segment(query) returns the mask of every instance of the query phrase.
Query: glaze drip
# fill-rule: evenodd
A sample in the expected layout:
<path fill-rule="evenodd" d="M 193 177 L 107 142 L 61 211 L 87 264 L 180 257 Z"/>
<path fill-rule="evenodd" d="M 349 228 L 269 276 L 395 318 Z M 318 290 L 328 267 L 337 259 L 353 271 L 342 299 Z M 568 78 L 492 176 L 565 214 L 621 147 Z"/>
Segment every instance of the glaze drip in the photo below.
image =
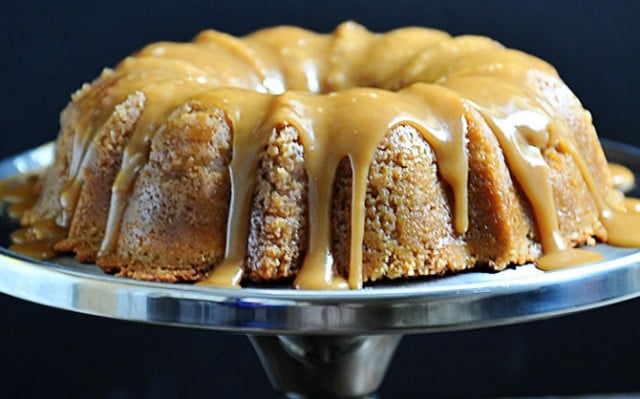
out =
<path fill-rule="evenodd" d="M 454 224 L 459 234 L 464 234 L 468 226 L 466 185 L 468 168 L 465 141 L 464 102 L 455 93 L 434 85 L 417 84 L 397 93 L 372 89 L 350 89 L 337 93 L 317 96 L 302 92 L 290 92 L 273 98 L 251 93 L 243 93 L 242 99 L 228 100 L 229 91 L 209 92 L 208 103 L 224 110 L 226 115 L 231 115 L 234 134 L 234 153 L 230 167 L 232 186 L 231 209 L 227 236 L 236 238 L 227 241 L 226 260 L 214 270 L 211 278 L 203 283 L 220 282 L 222 276 L 239 276 L 246 258 L 246 239 L 249 227 L 248 217 L 258 156 L 271 130 L 289 125 L 296 128 L 305 151 L 305 168 L 309 181 L 309 250 L 294 285 L 300 288 L 347 287 L 347 283 L 336 274 L 332 259 L 330 218 L 331 190 L 336 169 L 343 158 L 350 159 L 353 172 L 353 198 L 351 204 L 351 268 L 348 286 L 355 289 L 362 285 L 362 240 L 364 229 L 364 198 L 366 190 L 368 170 L 377 146 L 386 132 L 397 125 L 408 124 L 417 129 L 438 155 L 442 178 L 452 187 L 454 200 Z M 351 119 L 346 125 L 343 118 L 337 117 L 343 109 L 350 109 Z M 228 108 L 225 104 L 244 104 L 243 111 Z M 371 109 L 382 110 L 375 115 L 367 113 Z M 232 285 L 237 285 L 238 277 L 234 277 Z M 255 114 L 249 110 L 262 110 Z"/>
<path fill-rule="evenodd" d="M 622 165 L 613 163 L 609 163 L 609 168 L 612 178 L 612 183 L 615 188 L 623 192 L 627 192 L 633 188 L 635 184 L 635 177 L 633 173 L 627 168 Z"/>

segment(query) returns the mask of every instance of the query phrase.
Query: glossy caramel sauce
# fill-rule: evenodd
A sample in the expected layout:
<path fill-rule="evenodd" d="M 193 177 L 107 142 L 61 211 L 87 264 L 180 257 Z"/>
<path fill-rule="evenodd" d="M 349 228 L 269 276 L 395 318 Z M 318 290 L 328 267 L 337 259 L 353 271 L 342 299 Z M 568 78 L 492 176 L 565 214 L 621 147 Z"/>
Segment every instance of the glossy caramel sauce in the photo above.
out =
<path fill-rule="evenodd" d="M 556 82 L 560 94 L 564 87 L 553 68 L 537 58 L 506 48 L 487 38 L 471 36 L 452 38 L 440 31 L 414 28 L 399 29 L 387 34 L 373 34 L 355 23 L 344 23 L 331 35 L 319 35 L 294 27 L 272 28 L 239 39 L 213 30 L 200 33 L 190 44 L 156 43 L 125 59 L 113 70 L 107 70 L 91 85 L 73 96 L 76 124 L 68 175 L 60 200 L 62 210 L 55 224 L 33 225 L 16 234 L 14 249 L 23 253 L 39 253 L 41 243 L 61 238 L 72 220 L 83 182 L 82 170 L 92 155 L 91 143 L 116 107 L 132 93 L 143 92 L 145 100 L 144 110 L 124 151 L 122 165 L 113 186 L 106 233 L 98 256 L 108 255 L 116 249 L 123 214 L 139 172 L 149 159 L 150 143 L 172 111 L 189 99 L 223 111 L 232 129 L 232 158 L 229 170 L 232 189 L 224 259 L 201 284 L 238 287 L 242 280 L 246 262 L 250 209 L 259 154 L 272 130 L 292 125 L 297 131 L 304 149 L 305 169 L 308 179 L 308 250 L 293 286 L 303 289 L 338 289 L 363 287 L 362 259 L 367 175 L 377 146 L 389 130 L 402 124 L 414 127 L 435 152 L 439 175 L 451 191 L 454 232 L 462 236 L 468 229 L 468 191 L 467 116 L 472 110 L 481 116 L 497 138 L 513 176 L 531 206 L 544 254 L 538 265 L 545 270 L 596 261 L 600 255 L 587 250 L 570 248 L 560 232 L 548 165 L 542 151 L 551 147 L 573 157 L 595 202 L 611 245 L 640 246 L 640 217 L 635 206 L 612 203 L 611 188 L 597 186 L 593 167 L 580 155 L 576 124 L 592 130 L 590 116 L 583 109 L 562 109 L 538 82 Z M 346 157 L 352 163 L 352 181 L 350 270 L 347 279 L 336 273 L 331 246 L 331 186 L 340 161 Z M 611 167 L 616 188 L 627 182 L 620 168 Z M 15 204 L 15 215 L 25 209 Z"/>
<path fill-rule="evenodd" d="M 52 220 L 46 220 L 15 231 L 10 236 L 12 244 L 9 249 L 20 254 L 42 260 L 50 259 L 56 256 L 54 248 L 55 243 L 64 238 L 67 233 L 66 229 L 59 226 Z M 32 208 L 38 197 L 39 176 L 26 174 L 13 177 L 0 182 L 0 202 L 8 203 L 7 213 L 10 218 L 18 220 L 26 210 Z"/>
<path fill-rule="evenodd" d="M 632 189 L 635 185 L 635 177 L 633 173 L 626 167 L 622 165 L 614 163 L 609 163 L 609 170 L 611 174 L 612 183 L 615 188 L 623 192 L 626 192 Z"/>
<path fill-rule="evenodd" d="M 54 249 L 54 245 L 67 236 L 67 229 L 58 225 L 52 220 L 45 220 L 37 223 L 30 226 L 13 232 L 10 238 L 13 243 L 9 248 L 10 250 L 38 259 L 44 260 L 53 258 L 56 254 Z"/>
<path fill-rule="evenodd" d="M 628 212 L 636 212 L 634 213 L 640 212 L 640 199 L 634 198 L 625 198 L 623 202 L 624 206 Z"/>

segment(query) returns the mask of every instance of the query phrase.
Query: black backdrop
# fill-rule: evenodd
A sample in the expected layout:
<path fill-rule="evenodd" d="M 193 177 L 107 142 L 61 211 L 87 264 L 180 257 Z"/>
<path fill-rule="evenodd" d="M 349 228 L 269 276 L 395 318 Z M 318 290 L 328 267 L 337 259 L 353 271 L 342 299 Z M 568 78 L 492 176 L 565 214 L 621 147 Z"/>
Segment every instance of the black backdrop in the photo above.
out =
<path fill-rule="evenodd" d="M 0 158 L 55 138 L 59 113 L 74 89 L 146 42 L 161 40 L 187 40 L 200 30 L 209 27 L 239 35 L 275 24 L 294 24 L 321 31 L 330 31 L 342 20 L 353 19 L 378 32 L 409 24 L 441 28 L 455 34 L 476 33 L 488 35 L 511 47 L 522 49 L 550 61 L 591 112 L 601 136 L 638 145 L 640 72 L 640 2 L 470 1 L 448 2 L 418 1 L 245 1 L 132 2 L 116 0 L 98 6 L 86 1 L 68 0 L 64 2 L 26 1 L 4 4 L 0 23 Z M 0 295 L 0 397 L 25 397 L 168 398 L 179 397 L 275 397 L 245 337 L 109 320 L 47 308 Z M 500 396 L 640 391 L 638 343 L 640 299 L 557 319 L 475 331 L 405 337 L 381 391 L 383 397 L 466 396 Z"/>

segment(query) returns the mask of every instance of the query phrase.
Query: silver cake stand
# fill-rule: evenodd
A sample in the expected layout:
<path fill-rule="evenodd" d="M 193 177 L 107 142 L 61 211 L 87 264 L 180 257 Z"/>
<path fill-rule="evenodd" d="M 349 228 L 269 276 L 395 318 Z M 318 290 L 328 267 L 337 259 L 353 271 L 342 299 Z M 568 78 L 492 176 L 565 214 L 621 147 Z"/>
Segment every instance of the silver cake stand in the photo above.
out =
<path fill-rule="evenodd" d="M 53 262 L 43 262 L 23 257 L 0 247 L 0 292 L 33 302 L 68 310 L 119 319 L 247 334 L 276 390 L 293 397 L 364 397 L 377 391 L 402 334 L 451 331 L 508 324 L 557 316 L 627 300 L 640 295 L 640 250 L 599 245 L 594 248 L 606 257 L 599 263 L 546 273 L 527 265 L 498 273 L 472 272 L 441 278 L 371 286 L 359 291 L 298 291 L 285 287 L 230 289 L 142 282 L 105 275 L 94 265 L 79 264 L 68 258 L 57 259 Z M 0 178 L 36 169 L 51 163 L 52 145 L 50 144 L 0 162 Z M 609 160 L 627 165 L 635 172 L 640 172 L 640 150 L 608 141 L 605 145 Z M 11 228 L 10 221 L 3 217 L 0 223 L 6 238 Z"/>

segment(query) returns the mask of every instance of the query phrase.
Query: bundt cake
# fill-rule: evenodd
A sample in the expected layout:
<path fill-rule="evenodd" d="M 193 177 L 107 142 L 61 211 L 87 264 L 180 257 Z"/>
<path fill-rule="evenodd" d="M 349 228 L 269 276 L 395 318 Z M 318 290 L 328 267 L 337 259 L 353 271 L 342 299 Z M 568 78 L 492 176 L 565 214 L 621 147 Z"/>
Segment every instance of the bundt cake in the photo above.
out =
<path fill-rule="evenodd" d="M 624 197 L 615 189 L 589 113 L 546 62 L 479 36 L 451 37 L 440 30 L 404 28 L 377 35 L 350 21 L 339 26 L 333 34 L 324 35 L 293 27 L 270 28 L 239 38 L 213 31 L 203 31 L 191 43 L 153 43 L 76 91 L 62 115 L 54 162 L 39 183 L 37 201 L 20 218 L 25 228 L 14 235 L 17 251 L 43 242 L 84 262 L 96 262 L 104 271 L 131 278 L 171 282 L 196 281 L 213 285 L 237 285 L 244 281 L 294 280 L 294 287 L 313 289 L 361 287 L 364 282 L 413 276 L 436 275 L 482 266 L 495 270 L 534 261 L 545 268 L 593 261 L 598 254 L 572 247 L 604 240 L 619 245 L 640 245 L 640 238 L 622 232 L 632 213 L 624 207 Z"/>

